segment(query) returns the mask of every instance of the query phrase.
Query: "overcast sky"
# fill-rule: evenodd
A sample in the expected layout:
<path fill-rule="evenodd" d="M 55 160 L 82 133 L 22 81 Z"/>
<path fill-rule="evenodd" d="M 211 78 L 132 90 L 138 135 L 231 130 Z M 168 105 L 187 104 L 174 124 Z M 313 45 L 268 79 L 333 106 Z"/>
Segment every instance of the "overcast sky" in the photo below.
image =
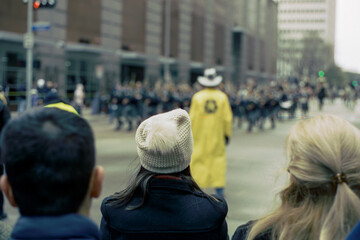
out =
<path fill-rule="evenodd" d="M 356 72 L 360 73 L 360 13 L 359 15 L 360 7 L 360 0 L 337 0 L 336 18 L 335 57 L 335 61 L 343 70 Z"/>

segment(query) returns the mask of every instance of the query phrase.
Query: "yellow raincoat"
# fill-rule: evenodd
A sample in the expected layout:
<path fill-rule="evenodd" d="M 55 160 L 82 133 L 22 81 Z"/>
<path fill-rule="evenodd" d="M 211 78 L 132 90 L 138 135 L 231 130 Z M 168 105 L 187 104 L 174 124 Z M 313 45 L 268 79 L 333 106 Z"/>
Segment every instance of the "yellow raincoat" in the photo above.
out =
<path fill-rule="evenodd" d="M 189 113 L 191 120 L 193 137 L 194 139 L 194 147 L 190 167 L 192 175 L 197 183 L 202 188 L 220 188 L 225 186 L 226 182 L 226 159 L 225 136 L 230 138 L 232 130 L 232 113 L 227 95 L 215 88 L 205 88 L 204 90 L 200 91 L 193 96 Z"/>

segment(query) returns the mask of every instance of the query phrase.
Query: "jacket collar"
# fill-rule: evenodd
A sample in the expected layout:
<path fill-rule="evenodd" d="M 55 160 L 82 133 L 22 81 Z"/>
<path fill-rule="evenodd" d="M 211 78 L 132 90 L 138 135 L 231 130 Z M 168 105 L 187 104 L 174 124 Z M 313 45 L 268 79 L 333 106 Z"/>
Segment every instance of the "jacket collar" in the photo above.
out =
<path fill-rule="evenodd" d="M 66 215 L 54 216 L 21 216 L 18 220 L 14 228 L 10 239 L 38 239 L 36 240 L 43 239 L 93 239 L 97 240 L 100 239 L 99 230 L 95 223 L 86 217 L 78 214 L 64 214 Z"/>
<path fill-rule="evenodd" d="M 170 189 L 174 189 L 188 192 L 193 193 L 193 191 L 190 186 L 189 183 L 184 180 L 180 179 L 164 178 L 152 178 L 149 185 L 149 190 L 152 191 L 156 191 Z"/>

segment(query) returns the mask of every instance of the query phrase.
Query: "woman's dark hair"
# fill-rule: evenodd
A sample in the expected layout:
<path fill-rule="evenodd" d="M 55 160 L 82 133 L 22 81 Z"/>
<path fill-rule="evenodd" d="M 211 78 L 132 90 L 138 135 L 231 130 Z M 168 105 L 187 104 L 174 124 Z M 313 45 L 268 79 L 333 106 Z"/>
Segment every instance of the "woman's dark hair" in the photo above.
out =
<path fill-rule="evenodd" d="M 128 210 L 133 210 L 138 208 L 142 206 L 146 199 L 148 192 L 149 184 L 152 178 L 156 176 L 168 175 L 181 178 L 181 180 L 189 184 L 189 185 L 193 191 L 204 194 L 210 198 L 215 200 L 217 199 L 203 192 L 192 177 L 190 170 L 190 166 L 180 172 L 168 174 L 161 174 L 152 172 L 147 170 L 141 166 L 136 176 L 131 181 L 129 185 L 123 190 L 121 192 L 115 193 L 109 201 L 110 204 L 113 205 L 126 206 L 133 199 L 134 195 L 139 193 L 142 197 L 142 201 L 138 204 L 134 205 L 130 205 L 125 208 Z"/>

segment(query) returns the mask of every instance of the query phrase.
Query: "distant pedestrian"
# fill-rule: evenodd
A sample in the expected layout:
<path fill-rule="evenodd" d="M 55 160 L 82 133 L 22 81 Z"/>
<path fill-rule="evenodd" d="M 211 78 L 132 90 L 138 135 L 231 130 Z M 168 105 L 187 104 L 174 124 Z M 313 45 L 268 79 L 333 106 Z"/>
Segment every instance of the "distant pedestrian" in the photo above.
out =
<path fill-rule="evenodd" d="M 91 114 L 93 115 L 97 115 L 101 113 L 101 96 L 99 91 L 97 91 L 91 102 Z"/>
<path fill-rule="evenodd" d="M 17 94 L 18 106 L 17 111 L 19 114 L 23 113 L 26 109 L 26 88 L 24 84 L 22 82 L 17 89 Z"/>
<path fill-rule="evenodd" d="M 1 134 L 2 130 L 9 120 L 10 120 L 11 116 L 10 112 L 7 106 L 6 101 L 4 102 L 2 99 L 2 97 L 0 97 L 0 132 Z M 7 215 L 5 211 L 4 210 L 4 198 L 3 193 L 0 189 L 0 220 L 7 218 Z M 0 163 L 0 175 L 1 177 L 4 173 L 4 164 Z"/>
<path fill-rule="evenodd" d="M 73 114 L 79 115 L 79 114 L 75 108 L 60 98 L 56 90 L 54 88 L 53 90 L 47 93 L 44 98 L 43 103 L 44 107 L 49 108 L 56 108 L 70 112 L 75 113 Z"/>
<path fill-rule="evenodd" d="M 327 96 L 327 90 L 325 86 L 325 82 L 322 78 L 321 80 L 319 80 L 317 91 L 317 95 L 319 102 L 319 111 L 323 111 L 322 110 L 324 104 L 324 100 Z"/>
<path fill-rule="evenodd" d="M 78 83 L 74 92 L 74 107 L 81 116 L 82 114 L 82 110 L 84 106 L 85 95 L 84 88 L 83 84 L 79 83 Z"/>
<path fill-rule="evenodd" d="M 7 107 L 8 103 L 7 99 L 5 95 L 6 95 L 4 91 L 4 89 L 2 85 L 0 85 L 0 99 Z"/>
<path fill-rule="evenodd" d="M 42 105 L 43 103 L 43 101 L 47 92 L 47 88 L 45 86 L 45 80 L 43 79 L 38 79 L 36 85 L 36 89 L 38 94 L 38 98 L 39 104 L 37 105 Z"/>
<path fill-rule="evenodd" d="M 119 107 L 118 100 L 118 98 L 114 96 L 114 97 L 111 98 L 111 102 L 109 104 L 109 113 L 110 117 L 109 119 L 109 123 L 112 124 L 115 118 L 115 115 Z"/>
<path fill-rule="evenodd" d="M 322 115 L 313 118 L 299 121 L 292 129 L 287 137 L 286 148 L 286 155 L 289 161 L 287 168 L 289 175 L 289 183 L 279 194 L 281 202 L 278 208 L 258 220 L 239 226 L 231 240 L 343 240 L 360 219 L 360 194 L 359 190 L 360 176 L 360 150 L 359 146 L 360 138 L 360 131 L 348 122 L 340 117 L 329 115 Z"/>
<path fill-rule="evenodd" d="M 190 119 L 188 113 L 180 108 L 169 112 L 153 116 L 142 122 L 136 132 L 137 150 L 141 166 L 132 182 L 122 191 L 104 199 L 101 208 L 103 217 L 101 221 L 101 232 L 103 240 L 114 239 L 141 239 L 146 240 L 150 239 L 163 240 L 167 239 L 190 240 L 228 240 L 226 217 L 227 213 L 227 203 L 222 199 L 213 197 L 203 192 L 192 178 L 189 167 L 193 145 Z"/>
<path fill-rule="evenodd" d="M 226 184 L 226 150 L 225 146 L 228 144 L 232 131 L 232 113 L 229 100 L 226 94 L 216 88 L 222 81 L 222 77 L 217 75 L 215 68 L 205 69 L 205 77 L 198 77 L 198 82 L 206 88 L 194 94 L 192 99 L 189 113 L 192 124 L 192 130 L 194 138 L 194 151 L 192 157 L 191 167 L 193 176 L 195 180 L 201 188 L 215 188 L 217 195 L 222 197 L 224 194 L 224 188 Z"/>

